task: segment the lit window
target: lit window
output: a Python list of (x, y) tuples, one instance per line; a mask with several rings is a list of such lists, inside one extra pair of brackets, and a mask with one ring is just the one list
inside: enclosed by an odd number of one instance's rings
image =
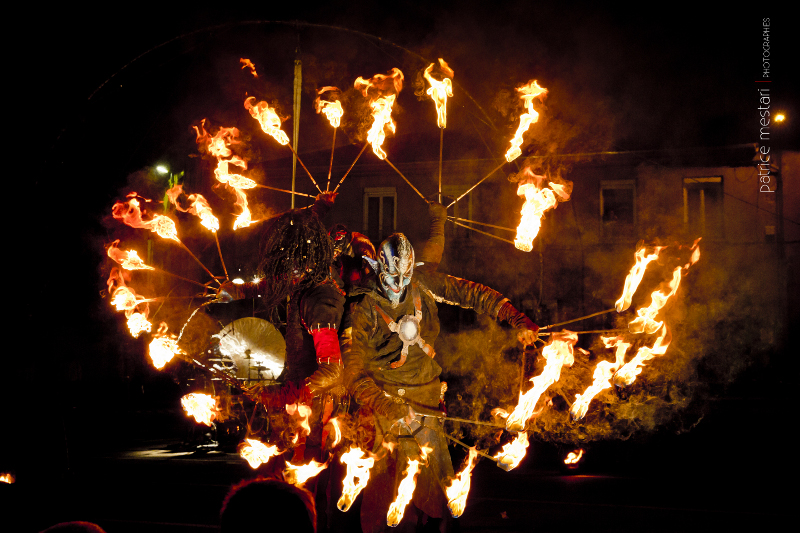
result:
[(363, 232), (376, 246), (380, 243), (387, 237), (396, 231), (396, 206), (397, 200), (396, 189), (393, 187), (374, 187), (364, 189), (364, 207)]
[(683, 187), (684, 213), (684, 225), (687, 230), (696, 235), (708, 238), (722, 238), (723, 222), (723, 186), (721, 177), (700, 177), (698, 178), (685, 178)]

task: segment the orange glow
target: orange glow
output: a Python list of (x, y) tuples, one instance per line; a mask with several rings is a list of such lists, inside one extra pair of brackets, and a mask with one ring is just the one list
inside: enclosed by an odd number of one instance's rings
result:
[(349, 451), (343, 454), (340, 459), (340, 462), (347, 465), (347, 471), (343, 483), (342, 493), (337, 503), (338, 509), (343, 512), (348, 511), (360, 492), (365, 488), (369, 480), (369, 471), (374, 465), (375, 460), (372, 456), (367, 456), (364, 451), (356, 447), (351, 447)]
[(286, 412), (294, 418), (298, 426), (304, 431), (306, 435), (310, 434), (309, 418), (312, 413), (312, 408), (308, 405), (294, 403), (296, 404), (286, 404), (285, 406)]
[(326, 425), (326, 428), (330, 427), (329, 432), (332, 430), (333, 436), (333, 441), (330, 448), (334, 448), (342, 441), (342, 433), (340, 423), (337, 417), (334, 417), (329, 420)]
[(658, 258), (659, 254), (665, 247), (658, 246), (654, 248), (654, 252), (645, 257), (646, 249), (643, 245), (635, 252), (635, 263), (626, 278), (622, 295), (617, 301), (615, 305), (617, 312), (622, 312), (626, 310), (630, 307), (633, 294), (635, 293), (642, 279), (648, 264)]
[(533, 109), (533, 100), (538, 97), (541, 102), (547, 94), (547, 90), (539, 86), (535, 79), (526, 85), (515, 89), (520, 93), (520, 97), (525, 103), (528, 112), (520, 116), (520, 124), (514, 137), (511, 141), (511, 146), (505, 156), (509, 163), (521, 155), (520, 147), (523, 141), (523, 135), (528, 129), (530, 125), (538, 121), (539, 114)]
[(257, 74), (255, 66), (250, 59), (244, 58), (240, 58), (240, 62), (243, 66), (241, 68), (243, 71), (245, 68), (249, 68), (252, 75), (256, 78), (258, 78), (258, 74)]
[(327, 86), (322, 88), (318, 92), (319, 95), (315, 101), (315, 109), (318, 114), (323, 113), (334, 128), (338, 128), (340, 126), (341, 118), (343, 115), (343, 110), (340, 100), (332, 101), (322, 100), (321, 95), (326, 92), (330, 91), (339, 92), (339, 88)]
[(136, 339), (142, 332), (150, 332), (152, 327), (147, 318), (149, 311), (148, 302), (152, 301), (143, 298), (139, 296), (130, 288), (126, 286), (121, 272), (116, 266), (112, 270), (107, 282), (111, 295), (110, 302), (118, 311), (122, 311), (126, 314), (128, 328), (132, 336)]
[(9, 484), (13, 484), (16, 481), (13, 475), (9, 473), (2, 473), (4, 474), (0, 474), (0, 482)]
[(493, 457), (498, 461), (497, 465), (507, 471), (509, 471), (517, 467), (521, 461), (525, 456), (529, 443), (527, 432), (521, 431), (514, 440), (505, 445), (498, 454)]
[(370, 98), (369, 104), (372, 110), (373, 122), (366, 139), (372, 146), (374, 154), (382, 160), (386, 158), (386, 154), (381, 147), (385, 139), (385, 129), (395, 133), (395, 124), (391, 117), (392, 109), (397, 95), (402, 89), (404, 77), (400, 69), (394, 68), (389, 75), (378, 74), (369, 80), (358, 77), (354, 83), (355, 89), (360, 90), (365, 97)]
[(632, 333), (643, 333), (652, 334), (658, 331), (662, 327), (663, 323), (655, 320), (659, 312), (671, 297), (676, 293), (681, 281), (682, 268), (677, 266), (673, 272), (673, 278), (668, 284), (669, 292), (666, 293), (660, 290), (654, 291), (651, 295), (651, 304), (646, 308), (642, 308), (637, 310), (638, 317), (629, 323), (629, 331)]
[(518, 404), (506, 420), (506, 428), (510, 431), (523, 431), (527, 422), (531, 417), (541, 395), (554, 383), (560, 378), (561, 369), (564, 365), (571, 366), (574, 362), (574, 354), (573, 347), (578, 339), (577, 333), (565, 331), (551, 336), (551, 343), (543, 348), (542, 354), (547, 362), (541, 374), (531, 379), (533, 386), (530, 390), (520, 396)]
[(394, 502), (391, 504), (387, 514), (387, 525), (391, 527), (397, 526), (403, 518), (404, 512), (407, 505), (411, 501), (416, 484), (416, 477), (419, 472), (419, 466), (420, 462), (417, 460), (409, 460), (406, 471), (404, 472), (405, 476), (398, 486), (398, 494)]
[(207, 151), (211, 155), (217, 158), (226, 158), (232, 156), (231, 144), (232, 145), (241, 143), (238, 139), (239, 133), (238, 129), (234, 127), (228, 128), (223, 127), (212, 137), (205, 129), (205, 125), (206, 119), (201, 119), (200, 127), (194, 126), (194, 128), (197, 133), (196, 143)]
[(247, 444), (240, 447), (240, 456), (246, 460), (250, 464), (251, 468), (256, 469), (262, 464), (266, 464), (269, 460), (271, 458), (279, 454), (278, 447), (275, 445), (267, 445), (257, 440), (247, 438), (249, 439), (245, 439)]
[(152, 329), (152, 324), (147, 319), (145, 314), (138, 312), (132, 312), (127, 319), (127, 326), (133, 338), (137, 338), (142, 333), (147, 332), (149, 333)]
[(188, 195), (188, 199), (191, 203), (189, 208), (183, 208), (178, 202), (178, 198), (183, 192), (183, 184), (177, 184), (167, 191), (166, 194), (173, 206), (179, 211), (188, 213), (196, 216), (201, 219), (201, 224), (213, 233), (219, 230), (219, 221), (214, 215), (206, 199), (201, 194), (194, 194)]
[(146, 221), (142, 219), (142, 215), (135, 192), (128, 195), (131, 199), (126, 202), (117, 202), (112, 208), (112, 213), (115, 218), (132, 227), (146, 229), (156, 233), (161, 237), (180, 242), (174, 221), (163, 215), (155, 215), (151, 219)]
[(168, 327), (165, 322), (161, 322), (157, 331), (149, 346), (149, 356), (155, 368), (161, 370), (168, 362), (172, 360), (175, 355), (184, 353), (177, 344), (177, 336), (167, 333)]
[(625, 355), (631, 344), (623, 341), (622, 337), (608, 338), (603, 336), (602, 340), (607, 348), (616, 347), (615, 354), (616, 358), (614, 362), (606, 361), (600, 361), (596, 367), (593, 376), (594, 380), (592, 384), (581, 394), (576, 395), (576, 399), (570, 409), (570, 414), (574, 420), (579, 420), (584, 417), (593, 398), (600, 392), (611, 387), (611, 379), (616, 371), (623, 366)]
[(263, 131), (274, 138), (280, 145), (288, 145), (289, 141), (287, 134), (280, 129), (282, 121), (276, 112), (274, 108), (270, 107), (265, 101), (260, 101), (254, 104), (256, 97), (248, 97), (244, 103), (244, 107), (248, 110), (252, 117), (258, 121)]
[(154, 270), (154, 268), (147, 265), (139, 258), (138, 253), (134, 250), (123, 251), (118, 248), (120, 241), (118, 238), (107, 247), (107, 256), (122, 266), (125, 270)]
[(454, 73), (443, 59), (439, 58), (440, 67), (445, 77), (440, 81), (435, 79), (430, 75), (436, 63), (431, 63), (425, 70), (423, 75), (430, 85), (429, 89), (426, 92), (433, 100), (435, 104), (437, 113), (437, 124), (439, 128), (446, 128), (446, 108), (447, 98), (453, 96), (451, 79)]
[(620, 387), (627, 386), (633, 383), (636, 377), (641, 373), (643, 364), (647, 361), (665, 353), (671, 341), (671, 336), (666, 325), (662, 325), (660, 335), (656, 340), (651, 348), (645, 347), (640, 348), (632, 359), (615, 373), (613, 377), (614, 384)]
[(214, 172), (216, 177), (219, 182), (230, 186), (233, 190), (236, 199), (235, 204), (242, 210), (234, 222), (233, 230), (246, 227), (253, 223), (246, 195), (243, 190), (257, 187), (257, 182), (239, 174), (231, 173), (229, 166), (234, 165), (246, 171), (247, 165), (245, 160), (233, 154), (230, 146), (239, 143), (238, 137), (239, 133), (237, 128), (221, 128), (213, 138), (204, 128), (205, 120), (204, 118), (199, 128), (195, 127), (197, 134), (197, 143), (211, 154), (217, 158), (218, 162)]
[(286, 464), (286, 468), (283, 473), (285, 481), (294, 485), (302, 485), (309, 479), (317, 475), (327, 467), (327, 463), (319, 463), (312, 459), (310, 463), (306, 465), (297, 466), (288, 462)]
[(452, 481), (449, 487), (446, 488), (446, 494), (448, 501), (448, 507), (452, 516), (456, 518), (462, 515), (465, 509), (467, 497), (470, 489), (471, 481), (471, 473), (474, 468), (478, 454), (474, 446), (469, 449), (468, 463), (464, 468)]
[(564, 460), (564, 463), (568, 465), (577, 464), (581, 459), (584, 453), (584, 449), (580, 449), (576, 452), (574, 451), (570, 452)]
[(196, 422), (211, 426), (218, 412), (217, 405), (217, 399), (207, 394), (199, 393), (191, 393), (181, 397), (181, 403), (188, 416), (194, 417)]

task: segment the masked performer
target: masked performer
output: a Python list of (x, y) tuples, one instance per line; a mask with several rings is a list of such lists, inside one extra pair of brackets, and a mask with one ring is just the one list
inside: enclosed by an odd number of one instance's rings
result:
[(534, 342), (538, 328), (528, 317), (518, 311), (501, 294), (486, 286), (447, 275), (415, 268), (415, 253), (404, 234), (395, 233), (379, 246), (377, 260), (368, 260), (375, 274), (348, 306), (340, 342), (345, 366), (345, 383), (356, 402), (373, 411), (375, 424), (374, 451), (378, 452), (384, 439), (398, 439), (399, 447), (375, 464), (363, 496), (361, 520), (363, 532), (370, 533), (387, 529), (386, 515), (409, 459), (420, 459), (422, 446), (432, 448), (418, 477), (413, 502), (418, 509), (433, 518), (442, 518), (447, 511), (443, 484), (454, 475), (438, 409), (441, 397), (440, 366), (436, 360), (433, 346), (440, 329), (437, 313), (437, 301), (474, 309), (518, 328), (520, 341), (527, 345)]

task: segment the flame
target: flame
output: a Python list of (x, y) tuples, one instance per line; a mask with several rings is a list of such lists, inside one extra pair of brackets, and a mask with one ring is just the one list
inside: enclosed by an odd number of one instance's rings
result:
[(405, 476), (398, 486), (398, 494), (395, 500), (390, 506), (387, 515), (387, 525), (391, 527), (397, 526), (403, 518), (404, 512), (406, 507), (411, 500), (416, 484), (416, 477), (419, 471), (419, 466), (420, 462), (417, 460), (409, 460), (406, 471), (404, 472)]
[(268, 446), (258, 440), (246, 438), (246, 444), (240, 447), (240, 456), (246, 460), (250, 464), (251, 468), (256, 469), (262, 464), (266, 464), (269, 460), (271, 458), (279, 454), (278, 447), (275, 445), (270, 445)]
[(671, 336), (668, 335), (669, 330), (665, 324), (661, 328), (661, 332), (651, 348), (645, 346), (639, 349), (634, 357), (614, 374), (613, 378), (614, 384), (620, 387), (629, 386), (642, 371), (642, 365), (647, 361), (665, 353), (671, 341)]
[(243, 65), (241, 68), (243, 71), (245, 68), (249, 68), (252, 75), (256, 78), (258, 78), (258, 74), (257, 74), (255, 66), (250, 59), (244, 58), (240, 58), (239, 62)]
[(177, 200), (180, 195), (183, 194), (183, 184), (177, 184), (166, 192), (166, 194), (172, 204), (178, 211), (185, 212), (196, 216), (200, 218), (201, 224), (213, 233), (219, 230), (219, 221), (213, 213), (206, 199), (201, 194), (194, 194), (188, 195), (188, 199), (191, 203), (189, 208), (185, 208), (181, 207)]
[(448, 501), (448, 508), (455, 519), (463, 514), (466, 504), (466, 500), (470, 489), (471, 481), (471, 473), (474, 468), (478, 454), (477, 450), (474, 446), (469, 449), (468, 463), (464, 468), (452, 481), (449, 487), (446, 488), (446, 494)]
[(165, 322), (161, 322), (157, 331), (149, 346), (149, 355), (155, 367), (160, 370), (176, 355), (184, 353), (177, 344), (177, 336), (167, 333), (168, 327)]
[(142, 333), (146, 332), (150, 333), (152, 329), (152, 325), (147, 318), (145, 314), (138, 312), (132, 312), (127, 319), (127, 326), (133, 338), (137, 338)]
[(134, 250), (123, 251), (118, 248), (120, 241), (118, 238), (107, 247), (107, 256), (119, 264), (125, 269), (130, 270), (154, 270), (154, 268), (145, 264), (141, 258), (139, 258), (138, 253)]
[(211, 426), (218, 412), (217, 405), (217, 399), (207, 394), (199, 393), (191, 393), (181, 397), (181, 404), (188, 415), (194, 417), (196, 422)]
[(244, 106), (259, 123), (263, 131), (274, 138), (280, 145), (288, 145), (289, 139), (287, 135), (280, 128), (282, 122), (275, 110), (264, 101), (260, 101), (253, 105), (256, 97), (249, 97), (244, 101)]
[(142, 218), (142, 213), (135, 193), (130, 193), (131, 200), (124, 202), (116, 202), (112, 208), (112, 213), (115, 218), (134, 228), (140, 228), (147, 229), (158, 234), (160, 237), (170, 239), (180, 243), (174, 221), (168, 217), (161, 215), (156, 215), (151, 219), (145, 222)]
[(523, 431), (527, 421), (532, 416), (537, 403), (542, 393), (559, 379), (562, 366), (571, 366), (574, 361), (573, 347), (578, 338), (576, 333), (567, 331), (551, 336), (551, 343), (543, 348), (542, 354), (547, 362), (541, 374), (531, 379), (533, 387), (524, 394), (520, 393), (520, 398), (518, 404), (506, 420), (506, 428), (510, 431)]
[[(152, 301), (139, 296), (130, 288), (126, 286), (120, 270), (115, 267), (111, 272), (108, 282), (109, 291), (111, 291), (111, 296), (110, 303), (119, 311), (124, 311), (127, 318), (127, 324), (132, 337), (137, 338), (142, 332), (150, 332), (152, 327), (147, 318), (149, 311), (148, 302)], [(141, 310), (138, 310), (139, 306), (143, 306)]]
[(347, 465), (347, 470), (343, 482), (342, 494), (337, 503), (338, 509), (343, 512), (348, 511), (360, 492), (365, 488), (369, 480), (369, 471), (374, 465), (375, 457), (367, 456), (364, 451), (356, 447), (351, 447), (349, 451), (341, 455), (340, 462)]
[(312, 413), (312, 408), (308, 405), (294, 403), (296, 404), (286, 404), (285, 407), (287, 413), (297, 420), (297, 425), (304, 431), (306, 435), (310, 434), (309, 418)]
[(595, 369), (593, 376), (594, 380), (592, 384), (581, 394), (576, 395), (576, 399), (570, 409), (570, 414), (574, 420), (579, 420), (583, 418), (588, 410), (589, 405), (593, 398), (600, 392), (611, 387), (611, 379), (616, 371), (623, 366), (625, 355), (631, 344), (624, 341), (622, 337), (608, 338), (610, 337), (602, 337), (602, 340), (607, 348), (616, 347), (615, 358), (615, 362), (605, 361), (599, 362)]
[(538, 97), (543, 100), (547, 93), (547, 89), (540, 87), (535, 79), (526, 85), (516, 89), (521, 95), (520, 97), (525, 103), (528, 112), (520, 116), (520, 124), (514, 137), (511, 141), (511, 146), (505, 156), (509, 163), (521, 155), (520, 147), (523, 141), (522, 137), (530, 125), (538, 121), (539, 114), (533, 109), (533, 100)]
[(327, 463), (319, 463), (315, 460), (312, 459), (309, 464), (297, 466), (289, 462), (286, 463), (286, 468), (283, 473), (284, 475), (284, 479), (289, 483), (295, 485), (302, 485), (309, 479), (317, 475), (327, 467)]
[(231, 157), (233, 152), (229, 146), (241, 143), (238, 139), (239, 133), (238, 129), (234, 127), (227, 128), (223, 127), (212, 137), (205, 129), (205, 123), (206, 119), (202, 119), (200, 123), (200, 127), (193, 126), (197, 133), (196, 143), (207, 150), (209, 154), (217, 158), (222, 158)]
[(647, 307), (636, 310), (638, 317), (629, 323), (629, 331), (632, 333), (643, 333), (652, 334), (658, 331), (664, 323), (654, 320), (658, 313), (672, 296), (676, 293), (681, 281), (682, 273), (682, 268), (677, 266), (673, 272), (673, 278), (668, 284), (669, 292), (666, 293), (658, 289), (651, 294), (651, 304)]
[(219, 182), (228, 185), (233, 189), (236, 199), (235, 204), (242, 210), (234, 222), (233, 230), (249, 226), (253, 223), (246, 195), (243, 190), (253, 188), (257, 186), (256, 182), (242, 175), (231, 173), (229, 165), (237, 166), (243, 170), (247, 170), (247, 162), (233, 153), (229, 146), (239, 143), (238, 137), (239, 133), (237, 128), (221, 128), (213, 138), (204, 128), (206, 119), (202, 119), (200, 128), (195, 127), (197, 134), (196, 142), (218, 159), (215, 175)]
[(333, 441), (330, 448), (334, 448), (342, 441), (342, 433), (340, 423), (338, 417), (334, 417), (327, 422), (326, 427), (330, 425), (333, 432)]
[(395, 133), (395, 124), (391, 117), (392, 108), (397, 95), (402, 89), (404, 77), (400, 69), (394, 68), (389, 75), (378, 74), (369, 80), (358, 77), (354, 83), (355, 89), (360, 90), (365, 97), (370, 98), (369, 104), (372, 110), (373, 122), (366, 139), (372, 146), (374, 153), (382, 160), (386, 158), (386, 154), (381, 147), (385, 139), (385, 131), (388, 127), (390, 132)]
[(338, 128), (340, 126), (341, 118), (343, 115), (343, 109), (340, 101), (329, 101), (320, 99), (322, 94), (329, 91), (339, 92), (339, 88), (328, 86), (321, 88), (318, 92), (318, 96), (315, 102), (315, 109), (318, 114), (322, 112), (326, 117), (334, 128)]
[(577, 464), (581, 459), (584, 453), (584, 449), (580, 449), (576, 452), (574, 451), (570, 452), (564, 460), (564, 463), (568, 465)]
[(518, 196), (526, 198), (521, 213), (521, 218), (514, 244), (517, 249), (527, 252), (531, 251), (533, 247), (533, 241), (538, 234), (541, 226), (541, 220), (545, 211), (555, 208), (559, 202), (567, 201), (570, 197), (572, 190), (572, 182), (558, 178), (548, 181), (549, 188), (541, 186), (547, 178), (533, 173), (529, 166), (522, 171), (523, 177), (520, 181), (517, 192)]
[(437, 113), (437, 124), (439, 128), (446, 128), (446, 109), (447, 97), (453, 97), (451, 77), (455, 74), (443, 59), (439, 58), (440, 67), (442, 71), (447, 77), (443, 77), (442, 81), (435, 80), (430, 74), (436, 63), (431, 63), (425, 70), (423, 76), (427, 79), (431, 86), (426, 92), (433, 100), (435, 104)]
[(507, 471), (516, 468), (524, 457), (529, 444), (527, 433), (523, 431), (518, 433), (517, 437), (512, 441), (505, 445), (498, 454), (493, 457), (497, 460), (497, 465)]
[(0, 482), (9, 484), (13, 484), (16, 481), (13, 475), (9, 473), (2, 473), (4, 474), (0, 474)]
[(626, 310), (630, 307), (633, 294), (635, 293), (642, 279), (648, 264), (652, 261), (658, 258), (660, 251), (666, 247), (655, 246), (654, 252), (645, 257), (646, 249), (643, 245), (636, 251), (635, 256), (636, 261), (626, 278), (622, 295), (615, 305), (617, 312), (622, 312)]

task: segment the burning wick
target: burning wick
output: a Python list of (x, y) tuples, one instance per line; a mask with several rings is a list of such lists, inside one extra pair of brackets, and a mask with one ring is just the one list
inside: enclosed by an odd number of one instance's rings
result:
[(520, 93), (520, 97), (525, 103), (528, 112), (520, 116), (520, 124), (515, 135), (511, 141), (511, 146), (504, 157), (509, 163), (521, 155), (520, 147), (523, 141), (522, 136), (528, 129), (530, 125), (538, 121), (539, 114), (533, 109), (533, 100), (538, 97), (542, 100), (547, 94), (547, 89), (540, 87), (537, 81), (533, 80), (526, 85), (515, 89)]
[(375, 459), (366, 455), (364, 451), (355, 447), (351, 447), (350, 451), (343, 454), (340, 459), (341, 463), (346, 464), (347, 468), (346, 476), (343, 481), (343, 487), (342, 494), (337, 503), (337, 507), (340, 511), (344, 512), (348, 511), (360, 492), (365, 488), (369, 480), (369, 471), (374, 465)]
[(580, 449), (576, 452), (574, 451), (570, 452), (564, 460), (564, 463), (568, 465), (573, 465), (578, 463), (581, 459), (584, 453), (584, 449)]
[(188, 415), (194, 417), (197, 422), (210, 426), (215, 418), (218, 411), (217, 406), (217, 399), (207, 394), (199, 393), (191, 393), (181, 397), (181, 404)]
[(266, 464), (269, 460), (271, 458), (279, 454), (278, 447), (275, 445), (268, 446), (256, 439), (246, 439), (246, 444), (242, 445), (240, 449), (240, 456), (246, 460), (254, 470), (262, 464)]

